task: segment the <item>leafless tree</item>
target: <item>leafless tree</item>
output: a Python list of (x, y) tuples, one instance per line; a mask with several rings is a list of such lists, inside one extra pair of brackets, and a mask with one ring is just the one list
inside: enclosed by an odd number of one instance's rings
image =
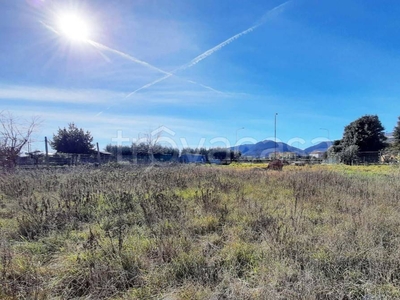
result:
[(156, 152), (157, 145), (162, 135), (162, 132), (153, 131), (145, 135), (146, 143), (149, 149), (150, 160), (153, 164), (155, 160), (154, 156), (155, 151)]
[(0, 165), (7, 168), (14, 168), (16, 164), (18, 156), (21, 152), (23, 148), (28, 142), (33, 134), (40, 124), (41, 122), (39, 117), (34, 117), (29, 121), (14, 116), (8, 111), (0, 111)]
[(150, 131), (146, 134), (142, 134), (142, 137), (138, 139), (136, 143), (136, 147), (138, 147), (137, 152), (139, 148), (141, 152), (146, 151), (149, 157), (151, 163), (154, 163), (155, 160), (154, 155), (156, 153), (159, 146), (158, 144), (160, 139), (162, 136), (162, 130), (156, 129), (157, 130)]

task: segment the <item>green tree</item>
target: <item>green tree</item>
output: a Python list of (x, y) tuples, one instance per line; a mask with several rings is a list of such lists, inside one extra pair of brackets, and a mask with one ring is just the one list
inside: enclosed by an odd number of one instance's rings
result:
[(394, 129), (393, 133), (394, 141), (393, 147), (397, 150), (400, 150), (400, 117), (399, 115), (397, 125)]
[(348, 165), (353, 164), (358, 159), (358, 155), (359, 149), (357, 145), (351, 145), (349, 146), (344, 148), (340, 154), (340, 160), (344, 163)]
[(115, 156), (117, 156), (119, 154), (123, 156), (132, 156), (133, 154), (133, 146), (120, 146), (108, 144), (105, 149), (106, 151), (111, 153)]
[(94, 145), (92, 144), (93, 138), (89, 131), (84, 132), (84, 130), (76, 127), (75, 123), (70, 123), (67, 128), (59, 129), (57, 133), (53, 135), (53, 139), (50, 143), (51, 147), (57, 151), (57, 152), (79, 154), (90, 154), (93, 150)]
[(241, 155), (241, 153), (228, 148), (211, 148), (210, 150), (209, 148), (208, 154), (209, 158), (217, 159), (222, 160), (231, 160), (229, 161), (237, 160)]
[(199, 148), (196, 148), (196, 153), (203, 155), (206, 157), (208, 156), (209, 150), (203, 147)]
[(352, 122), (345, 127), (343, 136), (342, 141), (342, 145), (344, 149), (350, 146), (357, 145), (360, 152), (367, 151), (379, 151), (386, 147), (386, 138), (384, 132), (384, 128), (381, 123), (377, 115), (366, 115)]
[(182, 155), (187, 154), (198, 154), (197, 149), (188, 147), (184, 148), (180, 151), (181, 156)]
[(167, 146), (160, 145), (156, 145), (156, 146), (153, 151), (154, 158), (158, 161), (173, 161), (178, 159), (179, 155), (179, 149)]
[(148, 162), (155, 161), (173, 161), (178, 159), (179, 153), (179, 149), (171, 147), (158, 144), (151, 145), (147, 143), (142, 142), (142, 143), (132, 145), (133, 153), (139, 160)]

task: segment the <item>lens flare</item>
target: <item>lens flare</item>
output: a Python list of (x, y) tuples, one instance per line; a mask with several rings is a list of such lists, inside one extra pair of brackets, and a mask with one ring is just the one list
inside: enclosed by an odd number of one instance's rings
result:
[(58, 16), (58, 28), (61, 34), (65, 35), (68, 38), (73, 41), (88, 41), (90, 37), (91, 29), (87, 21), (81, 16), (75, 13), (66, 13)]

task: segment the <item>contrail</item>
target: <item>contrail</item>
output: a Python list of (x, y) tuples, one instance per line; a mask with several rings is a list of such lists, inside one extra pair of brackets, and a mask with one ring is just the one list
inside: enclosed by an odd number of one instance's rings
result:
[(221, 94), (227, 94), (224, 92), (222, 92), (206, 85), (190, 80), (186, 80), (190, 83), (192, 83), (200, 86), (215, 92)]
[(195, 65), (211, 55), (234, 41), (242, 36), (247, 34), (251, 32), (264, 24), (273, 13), (282, 11), (284, 7), (288, 5), (292, 0), (286, 2), (275, 7), (266, 13), (256, 24), (249, 28), (235, 35), (214, 47), (206, 51), (193, 59), (189, 62), (174, 70), (170, 73), (165, 76), (160, 78), (137, 89), (126, 96), (126, 99), (141, 90), (146, 89), (172, 76), (176, 73), (183, 70), (187, 69)]
[(125, 99), (128, 98), (139, 91), (150, 87), (159, 82), (163, 81), (168, 78), (172, 76), (173, 76), (173, 74), (169, 74), (156, 80), (141, 87), (135, 90), (127, 95), (126, 95)]
[[(172, 72), (168, 72), (154, 66), (144, 61), (138, 59), (130, 55), (117, 50), (98, 43), (91, 40), (86, 41), (93, 46), (116, 54), (121, 56), (136, 63), (140, 64), (149, 68), (157, 71), (166, 75), (152, 83), (150, 84), (152, 85), (147, 84), (144, 86), (127, 95), (126, 97), (128, 97), (137, 92), (143, 89), (150, 87), (150, 86), (166, 79), (173, 76), (178, 76)], [(191, 80), (184, 79), (180, 77), (182, 79), (188, 82), (193, 84), (198, 85), (204, 88), (212, 91), (218, 93), (224, 94), (224, 93), (213, 88)]]
[[(148, 88), (158, 83), (159, 82), (163, 81), (172, 76), (174, 76), (175, 75), (171, 73), (154, 81), (143, 86), (137, 89), (125, 96), (125, 99), (128, 98), (134, 94), (135, 94), (141, 90), (147, 89)], [(226, 94), (225, 93), (208, 86), (207, 86), (191, 80), (187, 80), (187, 82), (198, 85), (205, 88), (217, 93), (224, 94)]]
[(215, 52), (218, 51), (235, 40), (248, 33), (251, 32), (258, 27), (262, 25), (263, 24), (258, 24), (260, 25), (255, 25), (237, 34), (221, 43), (214, 47), (208, 50), (202, 54), (198, 56), (188, 63), (178, 68), (179, 71), (184, 70), (191, 67), (195, 65), (206, 58), (211, 55)]
[(112, 48), (106, 46), (91, 40), (87, 40), (86, 42), (95, 47), (98, 48), (111, 52), (118, 55), (131, 61), (149, 68), (157, 71), (161, 73), (169, 75), (174, 75), (170, 73), (156, 67), (144, 61), (138, 59), (130, 55)]
[[(133, 62), (144, 66), (150, 69), (157, 71), (166, 75), (167, 75), (165, 79), (170, 77), (172, 76), (176, 76), (175, 74), (165, 71), (152, 65), (148, 63), (123, 52), (109, 47), (89, 39), (83, 41), (98, 49), (101, 49), (118, 55), (124, 58)], [(181, 78), (182, 79), (193, 84), (199, 85), (200, 86), (211, 91), (219, 93), (224, 93), (222, 92), (210, 87), (196, 82)], [(40, 21), (41, 24), (51, 31), (57, 34), (57, 35), (61, 35), (61, 33), (51, 26), (42, 21)], [(145, 88), (147, 87), (144, 87), (137, 90), (138, 91)], [(128, 94), (131, 95), (132, 93)]]
[[(108, 51), (118, 55), (131, 61), (149, 68), (157, 71), (164, 74), (172, 75), (171, 73), (167, 72), (156, 67), (144, 61), (138, 59), (130, 55), (115, 49), (106, 46), (89, 39), (87, 39), (82, 42), (85, 42), (93, 46), (93, 47)], [(42, 21), (40, 21), (41, 24), (58, 35), (61, 35), (61, 33), (51, 26)]]
[(56, 29), (42, 21), (39, 21), (39, 23), (40, 23), (49, 30), (57, 34), (57, 35), (61, 35)]
[[(173, 76), (176, 76), (175, 73), (185, 70), (197, 64), (208, 57), (234, 41), (242, 36), (247, 34), (251, 32), (264, 24), (273, 13), (282, 11), (284, 7), (294, 0), (290, 0), (275, 7), (263, 15), (263, 16), (256, 24), (249, 28), (229, 38), (223, 42), (199, 55), (186, 64), (183, 65), (170, 72), (165, 71), (150, 64), (144, 61), (138, 59), (130, 55), (117, 50), (98, 43), (91, 40), (86, 40), (86, 42), (95, 47), (101, 49), (108, 51), (121, 56), (133, 62), (137, 63), (164, 74), (164, 76), (137, 89), (127, 95), (125, 99), (130, 97), (136, 93), (140, 91), (148, 88)], [(189, 82), (203, 87), (217, 93), (226, 94), (222, 92), (205, 85), (189, 80), (184, 79)], [(45, 27), (59, 35), (61, 34), (52, 27), (45, 23), (41, 22)], [(111, 106), (106, 109), (107, 110), (113, 106)], [(101, 112), (96, 115), (99, 115), (103, 112)]]
[(178, 70), (184, 70), (191, 67), (195, 65), (206, 58), (234, 41), (242, 36), (247, 34), (251, 32), (261, 26), (267, 21), (269, 16), (271, 16), (274, 12), (278, 12), (284, 8), (287, 4), (291, 2), (293, 0), (291, 0), (277, 6), (269, 11), (265, 14), (264, 15), (257, 24), (235, 35), (214, 47), (208, 50), (202, 54), (198, 56), (188, 63), (178, 68)]
[(214, 47), (206, 51), (192, 60), (188, 63), (178, 68), (176, 71), (184, 70), (191, 67), (195, 65), (209, 56), (216, 52), (220, 50), (224, 47), (231, 43), (242, 36), (247, 34), (251, 32), (264, 24), (268, 19), (274, 12), (279, 12), (293, 0), (291, 0), (277, 6), (269, 11), (265, 14), (263, 16), (257, 24), (235, 35)]

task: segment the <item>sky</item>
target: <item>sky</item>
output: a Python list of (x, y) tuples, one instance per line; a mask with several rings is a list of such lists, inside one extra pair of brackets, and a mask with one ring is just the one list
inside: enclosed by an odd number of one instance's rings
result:
[[(214, 147), (253, 143), (268, 139), (281, 141), (302, 149), (327, 140), (341, 139), (345, 125), (366, 114), (378, 115), (387, 132), (392, 131), (400, 114), (400, 41), (398, 31), (400, 27), (400, 2), (385, 0), (339, 0), (335, 1), (293, 0), (288, 2), (275, 0), (119, 0), (1, 0), (0, 5), (0, 111), (8, 111), (21, 121), (39, 116), (42, 121), (30, 144), (31, 150), (44, 148), (44, 137), (52, 138), (54, 133), (71, 123), (90, 132), (103, 150), (107, 144), (126, 145), (152, 137), (173, 147)], [(78, 33), (85, 32), (83, 23), (89, 27), (88, 34), (77, 40), (65, 34), (65, 26), (79, 26)], [(76, 14), (74, 22), (60, 27), (60, 20), (66, 15)]]

